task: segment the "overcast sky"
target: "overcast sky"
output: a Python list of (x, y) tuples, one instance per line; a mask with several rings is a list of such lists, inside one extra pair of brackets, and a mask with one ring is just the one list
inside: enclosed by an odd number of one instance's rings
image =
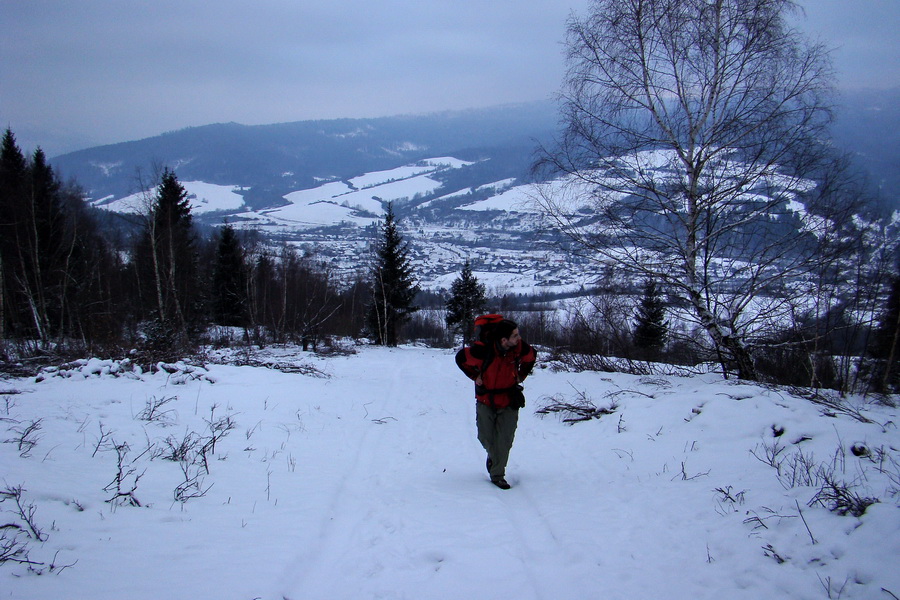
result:
[[(562, 75), (565, 22), (572, 9), (582, 15), (589, 0), (217, 0), (213, 2), (189, 0), (0, 0), (0, 127), (10, 126), (26, 153), (39, 143), (51, 156), (61, 151), (151, 136), (185, 127), (232, 121), (257, 124), (324, 118), (380, 116), (438, 111), (547, 99), (559, 89)], [(802, 29), (832, 47), (842, 86), (900, 87), (900, 0), (800, 0), (807, 10)]]

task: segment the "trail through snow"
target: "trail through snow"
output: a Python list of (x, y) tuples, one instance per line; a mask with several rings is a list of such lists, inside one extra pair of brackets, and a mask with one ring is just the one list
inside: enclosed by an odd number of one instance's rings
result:
[[(101, 374), (3, 382), (7, 428), (41, 418), (41, 439), (27, 457), (20, 456), (14, 444), (0, 444), (3, 485), (22, 486), (48, 536), (45, 542), (31, 544), (31, 559), (73, 566), (38, 578), (23, 566), (0, 566), (0, 598), (254, 599), (509, 599), (526, 600), (672, 598), (696, 599), (827, 598), (827, 585), (844, 598), (890, 598), (882, 589), (900, 595), (900, 516), (890, 478), (874, 472), (871, 463), (845, 453), (842, 467), (847, 479), (866, 477), (861, 491), (881, 497), (860, 519), (807, 505), (815, 490), (809, 487), (783, 488), (773, 469), (752, 455), (780, 443), (786, 456), (798, 449), (828, 463), (837, 449), (855, 443), (896, 451), (898, 440), (895, 409), (866, 406), (874, 424), (823, 415), (819, 407), (781, 391), (723, 381), (715, 376), (643, 378), (605, 373), (555, 373), (540, 367), (526, 383), (527, 407), (522, 412), (508, 470), (511, 491), (490, 485), (475, 432), (472, 384), (455, 368), (452, 351), (412, 347), (366, 348), (355, 355), (322, 359), (303, 353), (301, 359), (327, 374), (323, 377), (284, 373), (266, 368), (212, 365), (198, 377), (143, 373), (138, 380)], [(172, 490), (185, 478), (178, 463), (140, 452), (208, 429), (208, 421), (230, 414), (237, 427), (219, 442), (203, 484), (206, 496), (178, 503)], [(142, 507), (112, 506), (104, 489), (116, 471), (116, 455), (101, 443), (102, 431), (130, 447), (129, 463), (144, 474), (134, 491)], [(599, 406), (616, 405), (613, 415), (569, 427), (554, 416), (541, 418), (533, 411), (551, 395), (572, 397), (583, 392)], [(147, 422), (136, 418), (149, 399), (175, 396), (163, 420)], [(775, 425), (786, 432), (773, 438)], [(9, 502), (0, 506), (9, 519)]]

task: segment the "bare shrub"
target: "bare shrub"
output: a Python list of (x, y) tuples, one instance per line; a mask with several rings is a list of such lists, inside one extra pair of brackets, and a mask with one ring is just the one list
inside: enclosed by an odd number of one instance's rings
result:
[(817, 464), (812, 454), (807, 455), (799, 450), (785, 459), (778, 469), (778, 479), (784, 489), (790, 489), (796, 487), (815, 487), (821, 484), (821, 479), (822, 465)]
[(42, 419), (37, 419), (18, 427), (12, 427), (9, 431), (15, 434), (15, 437), (4, 441), (16, 445), (21, 458), (27, 458), (33, 449), (41, 438), (39, 432), (42, 428)]
[(21, 538), (21, 528), (14, 524), (11, 523), (0, 526), (0, 565), (7, 562), (22, 563), (30, 563), (28, 556), (28, 551), (29, 547), (27, 541)]
[[(758, 447), (751, 452), (756, 458), (774, 468), (779, 482), (786, 490), (798, 487), (818, 488), (816, 492), (807, 505), (812, 506), (819, 505), (839, 515), (862, 516), (870, 505), (881, 502), (879, 498), (862, 495), (856, 491), (859, 485), (860, 479), (865, 479), (865, 469), (858, 480), (849, 482), (842, 479), (837, 474), (845, 468), (845, 454), (843, 448), (839, 446), (830, 463), (817, 461), (812, 453), (806, 454), (799, 449), (788, 455), (783, 454), (785, 448), (777, 440), (771, 444), (763, 444), (762, 451)], [(888, 474), (893, 486), (888, 492), (893, 494), (896, 487), (894, 478)], [(868, 458), (869, 454), (861, 455)]]
[(205, 420), (209, 430), (209, 436), (204, 436), (192, 431), (186, 431), (180, 440), (171, 435), (163, 442), (165, 447), (158, 455), (165, 460), (178, 462), (184, 479), (174, 488), (173, 497), (176, 502), (184, 503), (191, 499), (203, 497), (213, 485), (205, 486), (202, 475), (210, 473), (208, 456), (215, 453), (217, 443), (237, 427), (231, 415), (215, 418), (216, 404), (210, 408), (210, 418)]
[(137, 474), (137, 470), (134, 466), (134, 461), (128, 462), (126, 458), (131, 449), (127, 443), (112, 443), (117, 456), (117, 471), (112, 481), (103, 488), (106, 492), (114, 492), (112, 497), (105, 501), (114, 506), (126, 504), (131, 506), (140, 507), (141, 503), (134, 494), (145, 471)]
[(854, 486), (839, 480), (835, 477), (833, 472), (822, 470), (820, 476), (822, 482), (819, 490), (808, 504), (812, 506), (818, 504), (837, 514), (844, 516), (849, 514), (855, 517), (861, 517), (870, 505), (881, 502), (878, 498), (864, 497), (853, 490)]
[(215, 411), (218, 406), (214, 403), (210, 409), (210, 418), (206, 422), (209, 428), (210, 435), (205, 444), (204, 456), (207, 451), (214, 455), (216, 450), (216, 444), (222, 439), (227, 436), (229, 432), (236, 428), (236, 424), (231, 415), (226, 415), (217, 419), (215, 416)]
[(40, 575), (46, 572), (57, 573), (71, 565), (57, 565), (55, 560), (45, 569), (45, 563), (32, 560), (29, 555), (31, 541), (44, 542), (49, 538), (38, 525), (35, 518), (36, 506), (32, 503), (23, 501), (24, 488), (20, 485), (13, 487), (7, 486), (4, 490), (0, 490), (0, 505), (11, 500), (15, 506), (9, 512), (16, 516), (14, 521), (0, 525), (0, 564), (8, 562), (27, 565), (30, 572)]
[(732, 486), (716, 487), (714, 491), (721, 494), (721, 498), (718, 500), (720, 503), (727, 502), (733, 505), (743, 505), (745, 501), (745, 496), (746, 490), (742, 490), (739, 492), (734, 492)]
[(183, 481), (176, 486), (173, 492), (174, 501), (184, 503), (191, 499), (204, 496), (212, 485), (204, 488), (201, 470), (210, 473), (206, 456), (211, 444), (211, 438), (205, 438), (193, 431), (186, 431), (180, 440), (171, 435), (163, 442), (164, 448), (157, 454), (160, 458), (178, 463), (183, 475)]
[(175, 487), (173, 494), (174, 500), (181, 503), (184, 503), (191, 499), (203, 497), (213, 485), (208, 486), (204, 488), (204, 481), (199, 470), (199, 466), (196, 462), (186, 461), (181, 461), (180, 464), (184, 478), (184, 480)]
[(16, 407), (17, 404), (14, 398), (10, 396), (15, 395), (22, 393), (18, 390), (14, 389), (7, 389), (0, 392), (0, 396), (2, 396), (4, 404), (3, 408), (6, 416), (6, 418), (0, 420), (9, 420), (11, 410)]
[(780, 476), (780, 469), (783, 459), (781, 455), (786, 448), (780, 444), (780, 440), (776, 440), (771, 444), (763, 443), (761, 451), (758, 445), (754, 450), (750, 450), (752, 455), (762, 462), (776, 469)]
[(100, 434), (95, 445), (94, 451), (92, 455), (92, 459), (96, 454), (102, 450), (104, 451), (111, 450), (115, 445), (110, 443), (112, 432), (108, 430), (104, 431), (104, 425), (100, 421), (99, 426)]
[(165, 448), (159, 453), (159, 457), (165, 460), (177, 462), (187, 461), (192, 462), (197, 452), (197, 448), (202, 444), (202, 438), (195, 432), (187, 430), (185, 434), (180, 440), (172, 436), (167, 437), (163, 442)]
[(850, 417), (862, 423), (873, 423), (870, 419), (863, 414), (860, 408), (851, 404), (849, 397), (843, 396), (837, 392), (830, 390), (818, 390), (810, 388), (790, 388), (790, 391), (793, 395), (804, 398), (823, 408), (823, 414), (830, 416), (834, 416), (838, 414), (842, 414)]
[(773, 558), (778, 564), (784, 564), (788, 559), (780, 555), (771, 544), (767, 544), (767, 545), (763, 547), (764, 553), (765, 556)]
[(4, 528), (10, 527), (24, 530), (28, 536), (37, 541), (42, 542), (48, 538), (37, 525), (35, 520), (36, 506), (32, 503), (23, 503), (22, 497), (25, 490), (21, 486), (9, 487), (0, 492), (0, 503), (10, 500), (14, 501), (15, 507), (14, 512), (24, 524), (24, 527), (19, 525), (12, 524), (4, 525)]
[(609, 372), (616, 372), (621, 370), (615, 360), (607, 356), (600, 354), (593, 354), (576, 352), (563, 348), (557, 348), (551, 353), (550, 360), (556, 362), (564, 367), (562, 370), (570, 370), (576, 372), (588, 371)]
[(173, 410), (164, 408), (167, 404), (178, 399), (178, 396), (163, 397), (158, 399), (153, 395), (145, 402), (145, 408), (135, 417), (143, 421), (160, 423), (165, 424), (170, 423)]

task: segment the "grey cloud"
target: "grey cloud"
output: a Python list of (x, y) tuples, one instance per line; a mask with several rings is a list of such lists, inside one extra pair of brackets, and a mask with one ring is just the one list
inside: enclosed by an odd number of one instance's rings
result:
[[(0, 41), (0, 118), (17, 130), (56, 132), (109, 142), (142, 137), (177, 128), (219, 121), (261, 123), (317, 118), (373, 116), (471, 107), (547, 98), (557, 90), (563, 73), (565, 22), (571, 10), (583, 13), (590, 0), (572, 0), (562, 3), (539, 0), (335, 0), (327, 3), (295, 0), (222, 0), (212, 3), (189, 0), (122, 1), (118, 0), (0, 2), (0, 17), (7, 26)], [(900, 3), (893, 0), (808, 0), (807, 17), (800, 25), (836, 47), (836, 63), (846, 83), (899, 85), (897, 35)]]

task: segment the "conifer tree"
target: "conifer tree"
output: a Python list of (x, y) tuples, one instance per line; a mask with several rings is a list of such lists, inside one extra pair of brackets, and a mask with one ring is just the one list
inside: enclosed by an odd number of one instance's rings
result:
[(0, 152), (0, 273), (0, 319), (3, 323), (3, 330), (34, 337), (46, 343), (53, 332), (63, 334), (63, 309), (67, 286), (71, 278), (66, 275), (71, 262), (71, 236), (67, 228), (66, 217), (62, 201), (61, 185), (40, 147), (35, 151), (31, 161), (27, 161), (17, 146), (12, 132), (7, 129)]
[(202, 287), (197, 280), (197, 255), (196, 240), (187, 193), (173, 172), (166, 169), (154, 195), (138, 250), (140, 282), (145, 295), (145, 304), (151, 312), (159, 337), (156, 341), (161, 345), (170, 346), (175, 342), (183, 343), (192, 328), (197, 326), (200, 312)]
[(246, 324), (247, 296), (244, 251), (233, 227), (226, 223), (220, 231), (213, 276), (212, 294), (213, 314), (216, 323), (231, 326), (242, 326)]
[(63, 229), (64, 219), (60, 194), (61, 185), (51, 167), (47, 163), (43, 151), (39, 148), (34, 152), (30, 165), (30, 187), (24, 222), (25, 232), (24, 264), (26, 265), (28, 285), (37, 321), (41, 323), (39, 329), (42, 339), (46, 340), (53, 325), (59, 325), (61, 317), (59, 310), (65, 281), (60, 278), (63, 268), (66, 233)]
[(453, 331), (462, 335), (464, 344), (469, 341), (472, 330), (472, 324), (476, 316), (483, 312), (486, 305), (485, 287), (472, 273), (470, 262), (466, 260), (459, 277), (452, 282), (450, 291), (451, 295), (446, 304), (447, 312), (445, 320), (448, 327)]
[(114, 315), (114, 308), (121, 310), (125, 302), (112, 300), (113, 281), (117, 273), (116, 255), (110, 249), (84, 205), (81, 191), (75, 186), (62, 184), (39, 147), (28, 161), (17, 147), (12, 131), (6, 130), (0, 151), (0, 338), (37, 339), (45, 343), (55, 336), (62, 342), (72, 337), (79, 343), (91, 343), (96, 335), (108, 337), (118, 335), (122, 320)]
[(274, 322), (272, 302), (274, 298), (278, 296), (275, 278), (275, 268), (273, 260), (266, 250), (248, 263), (248, 314), (249, 326), (259, 333), (261, 328), (268, 328), (272, 331)]
[(394, 346), (398, 345), (400, 328), (418, 308), (412, 304), (419, 289), (413, 274), (409, 256), (408, 244), (404, 242), (398, 229), (392, 203), (389, 203), (381, 230), (381, 237), (375, 248), (375, 261), (371, 276), (371, 302), (368, 308), (367, 321), (376, 343), (381, 345)]
[(665, 307), (656, 283), (653, 279), (649, 279), (645, 282), (644, 291), (640, 305), (638, 306), (633, 336), (635, 345), (643, 349), (661, 349), (665, 344), (668, 334), (668, 326), (665, 320)]
[(24, 304), (20, 302), (21, 286), (17, 283), (20, 276), (20, 253), (24, 240), (20, 240), (24, 208), (27, 196), (27, 161), (18, 146), (13, 131), (6, 129), (0, 148), (0, 333), (0, 337), (6, 338), (10, 332), (21, 327), (24, 316), (19, 309)]

